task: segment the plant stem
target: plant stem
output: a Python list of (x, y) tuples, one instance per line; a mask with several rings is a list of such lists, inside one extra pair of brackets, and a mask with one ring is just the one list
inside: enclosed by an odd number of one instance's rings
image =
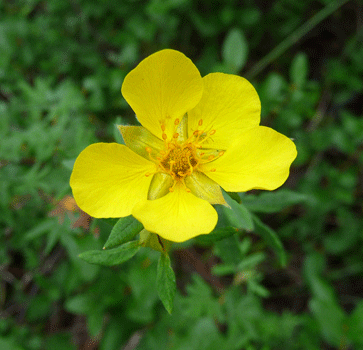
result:
[(350, 0), (338, 0), (330, 3), (324, 8), (302, 25), (290, 35), (258, 62), (246, 73), (246, 79), (252, 79), (257, 75), (263, 70), (272, 62), (288, 49), (292, 46), (306, 34), (322, 21), (334, 12), (340, 7)]

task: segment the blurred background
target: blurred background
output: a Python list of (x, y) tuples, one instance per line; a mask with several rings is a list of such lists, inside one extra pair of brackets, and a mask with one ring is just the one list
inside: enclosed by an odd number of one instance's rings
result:
[[(115, 0), (7, 0), (0, 3), (0, 350), (75, 349), (125, 350), (138, 349), (239, 350), (306, 349), (363, 349), (363, 218), (362, 214), (363, 114), (363, 7), (362, 1), (304, 0)], [(77, 207), (71, 195), (69, 181), (74, 159), (90, 143), (121, 141), (115, 124), (136, 122), (132, 111), (119, 92), (125, 75), (147, 56), (163, 47), (181, 50), (196, 64), (202, 75), (216, 71), (238, 74), (250, 80), (257, 90), (262, 102), (262, 123), (294, 139), (299, 151), (287, 183), (275, 192), (255, 191), (241, 195), (242, 201), (255, 218), (255, 226), (252, 230), (239, 229), (237, 234), (213, 244), (197, 239), (176, 246), (171, 255), (178, 287), (173, 314), (168, 315), (156, 293), (156, 264), (159, 253), (145, 248), (123, 265), (113, 268), (90, 265), (77, 257), (83, 251), (102, 248), (112, 228), (112, 222), (92, 219)], [(265, 240), (276, 233), (276, 243)]]

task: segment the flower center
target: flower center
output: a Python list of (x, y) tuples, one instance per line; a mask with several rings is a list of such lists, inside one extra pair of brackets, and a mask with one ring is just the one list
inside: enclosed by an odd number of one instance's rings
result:
[(163, 171), (170, 174), (175, 180), (181, 179), (188, 175), (191, 175), (193, 171), (197, 166), (199, 164), (199, 160), (195, 152), (195, 146), (190, 143), (183, 144), (181, 145), (175, 142), (176, 143), (168, 143), (168, 150), (158, 163)]
[[(146, 150), (149, 154), (150, 159), (157, 165), (157, 169), (155, 173), (160, 172), (169, 174), (173, 180), (173, 185), (168, 189), (172, 192), (177, 182), (181, 182), (189, 193), (190, 192), (185, 182), (185, 177), (190, 176), (195, 171), (201, 171), (199, 167), (206, 163), (213, 161), (223, 155), (225, 151), (211, 148), (202, 148), (205, 141), (211, 140), (216, 131), (213, 129), (207, 130), (199, 129), (204, 122), (201, 118), (198, 123), (198, 130), (193, 131), (191, 135), (184, 137), (179, 134), (186, 135), (186, 131), (183, 131), (183, 126), (177, 118), (174, 122), (175, 128), (172, 136), (169, 140), (165, 132), (165, 125), (161, 122), (162, 138), (165, 143), (164, 149), (156, 157), (152, 155), (152, 149), (146, 146)], [(215, 168), (208, 170), (212, 172), (217, 170)], [(154, 173), (147, 173), (146, 176), (149, 176)]]

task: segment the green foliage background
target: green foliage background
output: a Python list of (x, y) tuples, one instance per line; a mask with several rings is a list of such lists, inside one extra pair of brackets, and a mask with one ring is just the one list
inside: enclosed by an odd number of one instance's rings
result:
[[(248, 349), (363, 349), (363, 218), (362, 214), (363, 112), (363, 4), (359, 1), (304, 0), (245, 1), (229, 0), (122, 0), (116, 1), (72, 0), (13, 0), (0, 3), (0, 348), (4, 350), (73, 349)], [(221, 71), (246, 76), (258, 90), (262, 103), (262, 123), (296, 140), (298, 154), (287, 183), (277, 191), (240, 194), (239, 199), (248, 210), (253, 225), (235, 214), (226, 218), (236, 234), (212, 244), (206, 236), (174, 247), (171, 256), (178, 287), (172, 315), (167, 314), (158, 297), (156, 284), (158, 252), (143, 248), (130, 260), (118, 267), (102, 267), (86, 263), (78, 257), (81, 252), (103, 248), (114, 222), (92, 219), (75, 207), (70, 196), (69, 178), (75, 157), (91, 142), (120, 140), (115, 124), (137, 122), (120, 93), (123, 77), (145, 57), (165, 47), (179, 49), (194, 61), (203, 75), (213, 71)]]

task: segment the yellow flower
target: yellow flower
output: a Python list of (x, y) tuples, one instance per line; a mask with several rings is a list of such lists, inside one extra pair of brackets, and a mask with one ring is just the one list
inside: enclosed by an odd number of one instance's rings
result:
[(115, 143), (100, 143), (92, 144), (82, 151), (76, 160), (70, 182), (76, 202), (83, 211), (96, 218), (121, 217), (132, 215), (144, 225), (145, 229), (171, 241), (182, 242), (198, 235), (212, 232), (217, 222), (217, 213), (211, 204), (225, 204), (221, 189), (237, 192), (258, 189), (274, 190), (285, 182), (289, 173), (289, 168), (297, 153), (294, 143), (287, 137), (267, 127), (260, 126), (260, 100), (253, 86), (242, 77), (214, 72), (202, 78), (194, 64), (183, 53), (167, 49), (155, 53), (145, 59), (126, 76), (121, 89), (123, 96), (132, 108), (142, 126), (118, 126), (127, 146)]

